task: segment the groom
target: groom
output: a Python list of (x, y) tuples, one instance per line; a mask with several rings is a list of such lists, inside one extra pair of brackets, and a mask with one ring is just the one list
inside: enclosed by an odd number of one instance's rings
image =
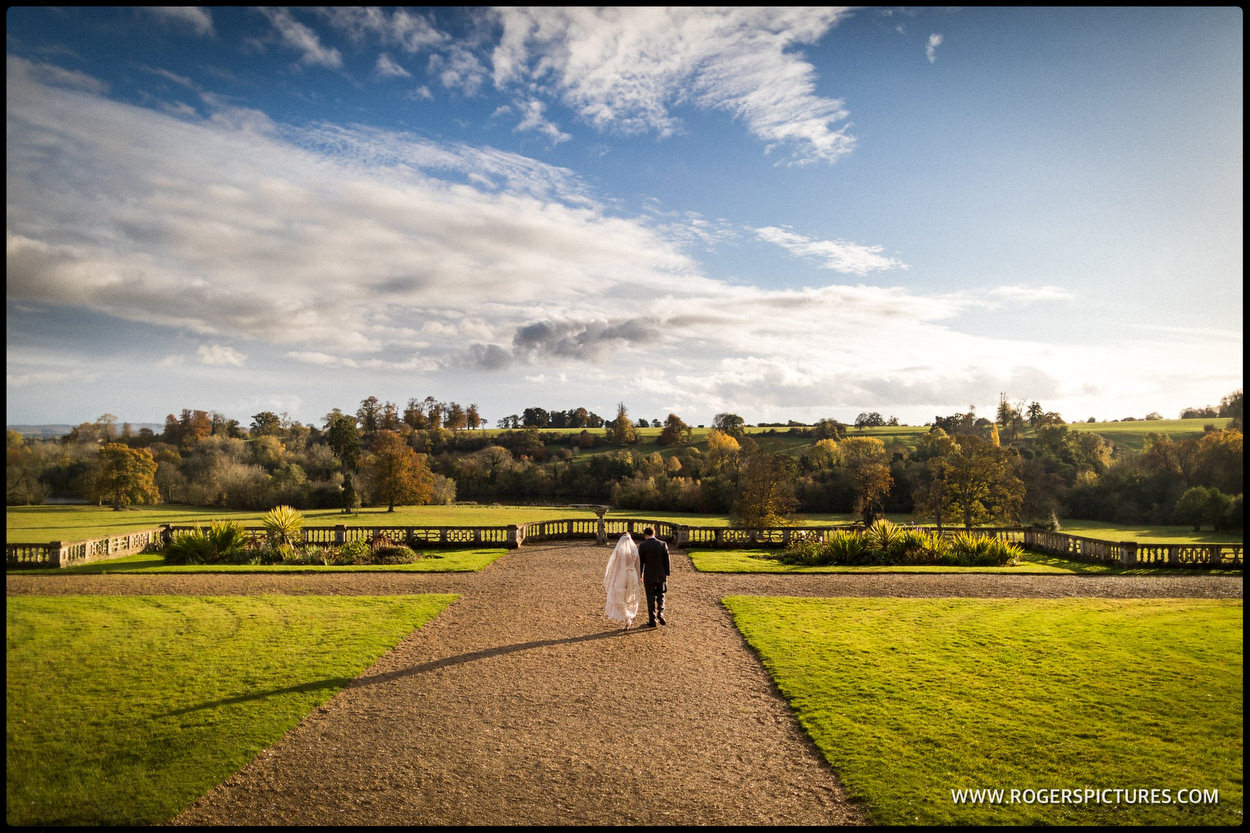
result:
[(644, 531), (644, 540), (638, 547), (641, 575), (647, 599), (649, 618), (646, 627), (655, 627), (657, 622), (661, 625), (665, 625), (664, 610), (664, 598), (666, 591), (666, 580), (670, 572), (669, 554), (666, 544), (655, 536), (652, 528), (648, 527)]

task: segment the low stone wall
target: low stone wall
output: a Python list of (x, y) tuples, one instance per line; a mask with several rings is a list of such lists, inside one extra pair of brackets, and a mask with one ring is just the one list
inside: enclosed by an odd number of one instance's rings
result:
[(1243, 544), (1142, 544), (1135, 542), (1113, 542), (1061, 533), (1036, 530), (1024, 530), (1024, 545), (1027, 549), (1081, 561), (1132, 566), (1243, 568)]
[(146, 551), (160, 549), (163, 545), (165, 526), (117, 535), (71, 542), (57, 541), (41, 544), (16, 544), (6, 543), (6, 567), (13, 568), (33, 567), (44, 568), (62, 568), (120, 557)]

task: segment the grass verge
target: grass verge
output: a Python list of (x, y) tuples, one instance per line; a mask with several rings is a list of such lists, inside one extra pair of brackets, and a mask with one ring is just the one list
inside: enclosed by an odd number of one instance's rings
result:
[(137, 825), (163, 823), (280, 738), (314, 708), (325, 702), (388, 650), (455, 600), (450, 594), (382, 597), (233, 596), (227, 597), (10, 597), (6, 604), (6, 820), (9, 825)]
[[(980, 599), (803, 599), (736, 596), (724, 599), (738, 626), (854, 799), (863, 802), (874, 823), (894, 825), (1238, 825), (1243, 813), (1242, 603), (1238, 600)], [(1174, 802), (1182, 790), (1218, 791), (1218, 803), (1163, 803), (1164, 792), (1153, 793), (1153, 801), (1106, 800), (1028, 801), (1027, 790), (1064, 790), (1167, 790)], [(953, 790), (1021, 790), (1017, 803), (960, 803)]]

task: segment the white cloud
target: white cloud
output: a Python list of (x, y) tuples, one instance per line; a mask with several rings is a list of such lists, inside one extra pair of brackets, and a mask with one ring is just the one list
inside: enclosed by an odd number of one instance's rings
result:
[(210, 345), (202, 345), (197, 349), (197, 354), (202, 364), (213, 366), (242, 366), (246, 360), (246, 356), (228, 345), (214, 344)]
[(411, 74), (387, 54), (383, 53), (378, 56), (375, 66), (374, 73), (378, 78), (410, 78)]
[(907, 269), (906, 264), (882, 254), (883, 247), (858, 244), (841, 241), (827, 241), (810, 238), (776, 227), (762, 227), (755, 230), (757, 237), (787, 250), (796, 256), (818, 261), (823, 268), (847, 274), (862, 276), (874, 271), (898, 269)]
[(402, 8), (336, 6), (314, 10), (341, 32), (345, 33), (354, 44), (361, 45), (376, 41), (389, 48), (397, 48), (409, 54), (445, 44), (451, 40), (449, 36), (435, 29), (426, 18)]
[(557, 126), (546, 118), (544, 114), (545, 108), (541, 101), (531, 100), (522, 105), (522, 118), (514, 130), (520, 132), (533, 131), (545, 136), (554, 143), (559, 143), (569, 140), (572, 136), (559, 130)]
[(929, 36), (926, 46), (926, 57), (931, 64), (936, 62), (936, 51), (943, 41), (943, 35), (935, 33)]
[(341, 55), (337, 49), (323, 45), (315, 31), (295, 19), (289, 10), (282, 8), (259, 8), (258, 10), (266, 17), (277, 32), (283, 44), (301, 53), (300, 64), (312, 66), (320, 66), (332, 69), (340, 67), (342, 63)]
[(788, 148), (793, 162), (833, 161), (851, 151), (854, 142), (837, 124), (848, 117), (841, 101), (815, 95), (815, 69), (795, 52), (796, 48), (816, 42), (849, 13), (835, 7), (765, 8), (544, 7), (536, 8), (508, 7), (496, 10), (504, 31), (491, 56), (496, 87), (546, 88), (595, 128), (633, 133), (654, 131), (667, 136), (681, 128), (671, 109), (685, 105), (724, 111), (744, 121), (750, 131), (773, 148)]
[(175, 27), (187, 28), (195, 34), (202, 36), (211, 36), (214, 31), (213, 21), (211, 13), (208, 9), (187, 6), (173, 7), (155, 6), (151, 7), (140, 7), (147, 13)]

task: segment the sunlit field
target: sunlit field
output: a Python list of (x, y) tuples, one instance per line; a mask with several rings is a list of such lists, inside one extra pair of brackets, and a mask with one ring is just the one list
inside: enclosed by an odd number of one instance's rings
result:
[[(724, 602), (809, 734), (839, 775), (851, 797), (863, 803), (872, 822), (891, 825), (1235, 825), (1242, 823), (1243, 783), (1242, 605), (1240, 600), (986, 599), (795, 599), (734, 596)], [(1132, 800), (1094, 800), (1083, 791), (1133, 790)]]

